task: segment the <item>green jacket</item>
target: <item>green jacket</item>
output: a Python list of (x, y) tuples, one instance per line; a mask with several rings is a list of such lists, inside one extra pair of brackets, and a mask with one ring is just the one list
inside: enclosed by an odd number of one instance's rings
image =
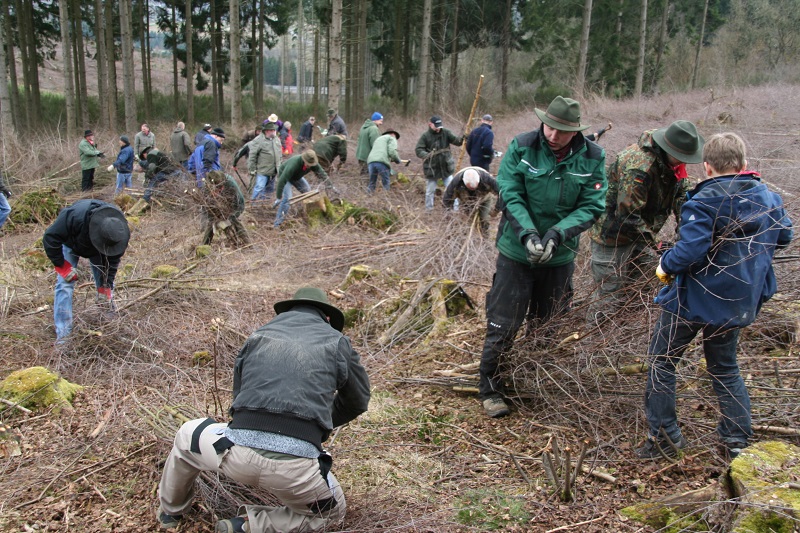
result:
[(203, 207), (209, 218), (213, 221), (227, 220), (232, 217), (238, 217), (244, 211), (245, 205), (245, 198), (239, 186), (231, 175), (225, 175), (225, 180), (217, 185), (207, 182), (207, 186), (202, 189), (205, 196), (205, 201)]
[(262, 134), (260, 134), (248, 143), (249, 148), (248, 159), (248, 171), (257, 173), (259, 175), (273, 177), (278, 174), (282, 160), (282, 149), (280, 139), (277, 135), (271, 139)]
[(278, 181), (276, 189), (276, 198), (281, 200), (284, 187), (288, 184), (292, 184), (298, 181), (310, 172), (314, 172), (321, 182), (327, 180), (328, 176), (324, 169), (318, 164), (312, 167), (307, 167), (303, 161), (301, 155), (295, 155), (287, 160), (281, 167)]
[(502, 200), (505, 204), (496, 246), (504, 256), (521, 263), (528, 263), (524, 240), (527, 235), (537, 233), (542, 237), (551, 228), (561, 235), (561, 243), (552, 260), (544, 265), (531, 265), (535, 268), (545, 268), (570, 264), (574, 259), (578, 247), (580, 234), (588, 229), (603, 212), (607, 187), (604, 150), (578, 133), (572, 141), (572, 152), (560, 162), (556, 161), (554, 154), (546, 143), (540, 126), (539, 130), (521, 134), (513, 139), (502, 161), (497, 180)]
[(589, 235), (595, 242), (611, 246), (642, 242), (654, 246), (660, 231), (672, 212), (679, 224), (681, 208), (691, 187), (688, 179), (677, 180), (673, 169), (668, 165), (666, 153), (653, 142), (652, 135), (655, 130), (643, 132), (637, 143), (627, 147), (618, 154), (616, 159), (609, 167), (605, 212), (593, 226)]
[(318, 158), (323, 162), (332, 163), (338, 155), (341, 163), (345, 163), (347, 159), (347, 140), (342, 138), (337, 135), (333, 135), (322, 138), (313, 144), (313, 149), (316, 153)]
[(459, 138), (449, 130), (443, 127), (437, 134), (429, 126), (418, 140), (415, 149), (415, 155), (423, 160), (423, 171), (426, 179), (433, 180), (444, 179), (453, 174), (455, 170), (455, 164), (449, 146), (454, 145), (460, 146), (464, 140), (463, 136)]
[(397, 152), (397, 140), (393, 134), (387, 134), (381, 136), (376, 139), (370, 152), (367, 159), (367, 163), (379, 162), (389, 166), (391, 161), (398, 163), (402, 162)]
[(381, 135), (378, 126), (370, 119), (366, 119), (359, 133), (356, 154), (357, 161), (367, 161), (371, 151), (377, 138)]
[(79, 150), (81, 169), (86, 170), (96, 168), (99, 166), (98, 156), (101, 153), (94, 145), (90, 144), (85, 138), (80, 141), (78, 148)]

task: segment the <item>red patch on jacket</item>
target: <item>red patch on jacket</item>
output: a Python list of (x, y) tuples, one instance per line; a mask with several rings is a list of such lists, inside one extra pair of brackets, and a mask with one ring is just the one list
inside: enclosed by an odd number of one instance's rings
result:
[(600, 182), (596, 182), (598, 183), (595, 183), (594, 188), (596, 190), (598, 190), (602, 188), (602, 184)]

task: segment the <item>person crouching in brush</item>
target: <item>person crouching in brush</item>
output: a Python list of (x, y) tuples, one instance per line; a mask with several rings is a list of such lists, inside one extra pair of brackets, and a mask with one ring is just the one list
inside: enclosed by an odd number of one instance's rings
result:
[(244, 210), (245, 200), (243, 193), (233, 178), (220, 171), (211, 171), (206, 176), (207, 187), (201, 189), (202, 201), (202, 215), (204, 229), (203, 240), (204, 245), (211, 244), (215, 232), (224, 232), (234, 247), (249, 244), (250, 240), (246, 230), (238, 218)]

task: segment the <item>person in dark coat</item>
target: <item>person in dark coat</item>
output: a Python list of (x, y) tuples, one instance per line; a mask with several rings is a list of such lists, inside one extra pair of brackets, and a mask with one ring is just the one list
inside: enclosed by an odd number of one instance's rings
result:
[(61, 342), (72, 331), (73, 315), (73, 293), (79, 276), (76, 270), (80, 258), (88, 258), (99, 300), (113, 307), (113, 293), (115, 277), (130, 238), (130, 231), (124, 215), (117, 207), (99, 200), (86, 199), (78, 201), (62, 210), (51, 226), (46, 229), (42, 241), (45, 252), (54, 266), (57, 276), (54, 300), (54, 315), (57, 343)]
[(117, 174), (116, 186), (115, 191), (115, 195), (120, 194), (124, 187), (132, 188), (132, 177), (134, 158), (134, 154), (133, 149), (130, 144), (129, 139), (125, 134), (119, 137), (120, 151), (116, 160), (108, 169), (109, 171), (116, 170)]
[(315, 122), (316, 120), (314, 116), (310, 116), (307, 121), (302, 124), (300, 129), (298, 135), (297, 141), (301, 144), (301, 151), (306, 148), (302, 144), (312, 141), (313, 137), (313, 129), (315, 126)]
[(268, 507), (245, 505), (241, 516), (220, 520), (214, 529), (219, 532), (243, 532), (290, 531), (299, 533), (334, 530), (345, 516), (346, 502), (341, 486), (331, 471), (332, 457), (322, 446), (334, 429), (351, 421), (367, 411), (371, 395), (369, 378), (349, 340), (343, 333), (344, 314), (330, 303), (323, 289), (304, 287), (296, 291), (293, 298), (274, 303), (276, 317), (251, 335), (240, 350), (233, 368), (233, 396), (229, 423), (218, 423), (211, 418), (188, 421), (178, 430), (173, 447), (164, 464), (158, 492), (159, 506), (157, 517), (162, 528), (177, 528), (192, 506), (194, 482), (202, 472), (212, 472), (267, 491), (279, 499), (282, 505)]
[[(489, 172), (480, 167), (468, 167), (455, 174), (453, 179), (448, 186), (443, 196), (443, 203), (445, 208), (465, 211), (471, 216), (477, 211), (480, 222), (480, 230), (484, 235), (488, 232), (490, 217), (497, 209), (499, 190), (497, 182)], [(455, 206), (458, 199), (459, 205)]]
[(487, 114), (481, 118), (481, 124), (470, 132), (466, 142), (466, 149), (469, 154), (470, 160), (470, 164), (475, 167), (480, 167), (488, 172), (494, 153), (493, 145), (494, 135), (492, 130), (493, 118), (491, 115)]

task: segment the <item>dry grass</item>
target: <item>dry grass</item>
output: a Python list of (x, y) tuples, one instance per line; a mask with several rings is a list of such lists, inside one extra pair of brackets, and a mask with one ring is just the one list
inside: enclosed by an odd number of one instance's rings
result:
[[(555, 351), (536, 347), (584, 327), (582, 302), (592, 290), (587, 246), (577, 259), (575, 310), (554, 325), (556, 333), (534, 332), (520, 340), (512, 368), (521, 394), (516, 415), (499, 422), (485, 419), (476, 399), (437, 386), (432, 373), (443, 362), (466, 364), (479, 357), (484, 331), (484, 296), (490, 285), (496, 254), (493, 239), (471, 234), (465, 217), (423, 213), (422, 190), (415, 183), (367, 198), (352, 163), (333, 178), (343, 197), (360, 206), (394, 211), (401, 222), (389, 232), (342, 223), (309, 230), (297, 216), (273, 231), (274, 211), (259, 206), (242, 217), (254, 243), (234, 250), (217, 237), (210, 256), (199, 261), (194, 254), (201, 237), (198, 211), (190, 203), (178, 209), (168, 201), (136, 222), (116, 293), (122, 312), (112, 319), (96, 306), (90, 283), (75, 291), (76, 333), (64, 351), (53, 350), (52, 314), (34, 310), (52, 302), (53, 273), (24, 268), (21, 254), (39, 239), (45, 227), (23, 227), (0, 238), (0, 376), (25, 365), (42, 364), (87, 387), (72, 413), (30, 418), (0, 407), (0, 417), (22, 432), (25, 454), (0, 466), (0, 526), (14, 528), (151, 531), (153, 492), (176, 423), (164, 408), (225, 418), (230, 395), (232, 361), (246, 336), (273, 316), (272, 304), (309, 282), (331, 290), (341, 287), (350, 266), (365, 263), (379, 273), (342, 290), (336, 304), (345, 310), (360, 309), (365, 317), (348, 331), (371, 376), (375, 393), (370, 412), (337, 433), (330, 446), (350, 503), (346, 531), (481, 531), (496, 523), (505, 531), (539, 531), (596, 518), (584, 531), (635, 531), (639, 526), (616, 519), (616, 508), (646, 496), (675, 492), (688, 485), (703, 484), (722, 473), (726, 465), (714, 450), (715, 407), (693, 352), (681, 375), (683, 420), (695, 451), (687, 461), (663, 473), (660, 466), (632, 462), (630, 449), (644, 434), (642, 407), (643, 376), (598, 376), (592, 371), (637, 361), (644, 353), (656, 312), (649, 289), (617, 321)], [(602, 139), (610, 158), (646, 129), (664, 126), (679, 117), (696, 121), (705, 135), (728, 129), (742, 133), (750, 149), (750, 161), (773, 187), (780, 187), (794, 220), (800, 220), (796, 154), (799, 97), (793, 88), (780, 86), (740, 90), (729, 88), (686, 95), (664, 95), (638, 103), (591, 99), (585, 103), (585, 120), (598, 126), (612, 120), (615, 128)], [(787, 308), (800, 297), (796, 262), (777, 265), (780, 292), (742, 341), (740, 358), (752, 388), (755, 423), (797, 426), (797, 375), (779, 372), (796, 365), (795, 346), (782, 337)], [(382, 347), (376, 340), (416, 290), (416, 280), (442, 276), (460, 282), (476, 305), (476, 312), (457, 317), (446, 335), (424, 343), (429, 317), (422, 316), (401, 339)], [(538, 459), (553, 437), (572, 444), (591, 439), (590, 466), (616, 470), (618, 485), (582, 477), (575, 503), (565, 507), (552, 499)], [(77, 139), (43, 139), (25, 143), (5, 137), (1, 145), (16, 193), (45, 184), (44, 178), (76, 161)], [(232, 501), (256, 497), (230, 485), (205, 483), (185, 531), (212, 531), (214, 516), (231, 512)], [(413, 160), (406, 172), (413, 177), (422, 170), (412, 150), (428, 119), (402, 120), (387, 114), (386, 126), (401, 131), (400, 154)], [(504, 151), (513, 135), (538, 125), (532, 112), (495, 119), (496, 148)], [(171, 265), (181, 270), (197, 262), (197, 267), (168, 282), (151, 275), (158, 265)], [(74, 167), (51, 179), (65, 190), (73, 190), (81, 175)], [(113, 188), (104, 177), (94, 195), (110, 201)], [(58, 480), (42, 500), (23, 507), (53, 479)], [(151, 124), (159, 139), (167, 139), (172, 124)], [(717, 124), (721, 112), (731, 113), (733, 124)], [(457, 118), (445, 115), (445, 125), (457, 131)], [(116, 139), (116, 132), (98, 132), (99, 139)], [(206, 351), (211, 360), (196, 360), (195, 353)], [(138, 300), (156, 287), (164, 287), (151, 296)], [(167, 190), (178, 200), (181, 188)]]

